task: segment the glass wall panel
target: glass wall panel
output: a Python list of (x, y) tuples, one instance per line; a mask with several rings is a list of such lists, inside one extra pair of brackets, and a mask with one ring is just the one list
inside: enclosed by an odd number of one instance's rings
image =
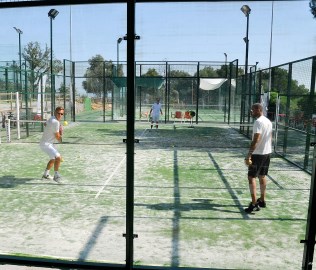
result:
[[(135, 248), (134, 259), (136, 265), (156, 265), (160, 266), (226, 269), (293, 269), (300, 268), (302, 258), (303, 246), (300, 241), (304, 234), (310, 176), (281, 158), (273, 156), (268, 178), (267, 199), (268, 207), (251, 215), (246, 214), (244, 210), (250, 202), (249, 188), (244, 158), (248, 151), (250, 142), (239, 130), (229, 128), (224, 124), (225, 116), (225, 101), (230, 100), (230, 123), (252, 124), (253, 120), (249, 117), (251, 103), (257, 102), (266, 91), (269, 77), (261, 78), (262, 87), (256, 83), (257, 78), (254, 73), (248, 76), (250, 91), (242, 94), (244, 69), (245, 43), (246, 17), (240, 10), (243, 3), (142, 3), (136, 5), (136, 31), (141, 39), (136, 41), (136, 58), (145, 61), (145, 55), (154, 60), (167, 62), (167, 77), (165, 87), (170, 108), (168, 116), (172, 121), (164, 123), (161, 115), (159, 129), (150, 129), (146, 122), (136, 122), (136, 133), (141, 143), (135, 145), (135, 232), (139, 237), (134, 239)], [(269, 63), (270, 16), (260, 19), (261, 28), (254, 16), (257, 11), (271, 13), (271, 3), (251, 2), (250, 35), (249, 66), (255, 66), (256, 58), (263, 57)], [(231, 85), (223, 83), (221, 87), (208, 91), (199, 87), (202, 79), (220, 79), (219, 72), (225, 65), (225, 53), (231, 61), (239, 58), (239, 65), (235, 61), (230, 72), (236, 72), (231, 78)], [(177, 118), (175, 114), (193, 110), (198, 111), (199, 124), (184, 122), (181, 116)], [(251, 136), (252, 127), (246, 126), (242, 128), (246, 135)], [(263, 43), (259, 44), (259, 36), (264, 38), (267, 49), (263, 49)], [(277, 4), (274, 9), (280, 13), (284, 6)], [(230, 52), (226, 51), (228, 44), (235, 44)], [(201, 64), (208, 59), (219, 63)], [(237, 50), (242, 52), (240, 58), (234, 55)], [(225, 14), (230, 14), (229, 19), (225, 20)], [(279, 27), (281, 23), (279, 18), (276, 23)], [(292, 207), (284, 207), (285, 202)], [(199, 68), (195, 66), (201, 61)], [(246, 105), (241, 108), (242, 101)], [(258, 197), (260, 195), (258, 182)], [(191, 61), (198, 61), (193, 65)]]
[[(22, 28), (22, 56), (27, 65), (22, 68), (23, 81), (19, 107), (14, 94), (20, 90), (19, 66), (14, 69), (5, 64), (0, 71), (0, 103), (1, 119), (4, 114), (12, 113), (11, 138), (12, 144), (6, 142), (6, 129), (2, 128), (0, 132), (1, 144), (0, 158), (6, 160), (6, 165), (1, 164), (0, 183), (0, 198), (1, 223), (0, 248), (2, 254), (19, 255), (52, 259), (56, 258), (60, 259), (121, 264), (125, 264), (125, 211), (126, 183), (125, 145), (122, 141), (125, 137), (127, 123), (115, 124), (111, 123), (112, 106), (111, 93), (115, 91), (112, 77), (113, 63), (117, 56), (116, 51), (117, 38), (126, 34), (126, 4), (110, 4), (106, 5), (85, 5), (12, 9), (1, 9), (1, 15), (4, 19), (6, 32), (14, 35), (14, 55), (5, 55), (18, 61), (18, 36), (12, 26)], [(54, 143), (63, 158), (59, 171), (62, 177), (61, 184), (56, 183), (53, 179), (41, 179), (50, 157), (38, 147), (44, 130), (42, 122), (51, 116), (51, 78), (50, 74), (51, 40), (53, 45), (53, 85), (55, 85), (55, 106), (65, 106), (65, 114), (62, 119), (63, 131), (63, 143)], [(51, 30), (48, 12), (54, 8), (60, 13), (53, 19)], [(17, 138), (18, 127), (15, 122), (19, 109), (21, 139)], [(113, 21), (108, 20), (108, 14), (113, 14)], [(73, 107), (76, 114), (76, 122), (72, 122), (74, 118)], [(50, 169), (50, 175), (54, 176), (54, 168)], [(108, 124), (103, 123), (105, 115)], [(126, 105), (126, 98), (122, 104)]]
[[(1, 9), (2, 27), (0, 34), (0, 74), (1, 149), (0, 198), (1, 225), (0, 248), (2, 254), (96, 262), (105, 262), (124, 265), (130, 258), (126, 258), (126, 231), (126, 213), (134, 206), (134, 248), (133, 261), (135, 265), (225, 269), (300, 269), (304, 247), (299, 241), (304, 238), (311, 176), (292, 163), (310, 171), (312, 152), (307, 143), (315, 139), (314, 118), (314, 96), (310, 97), (310, 88), (312, 59), (266, 69), (272, 56), (269, 46), (272, 8), (275, 12), (272, 66), (298, 59), (314, 52), (304, 44), (312, 44), (308, 37), (302, 37), (302, 29), (309, 34), (315, 27), (304, 18), (310, 16), (308, 7), (302, 8), (301, 1), (253, 1), (249, 3), (251, 7), (249, 41), (245, 37), (247, 18), (240, 10), (244, 2), (203, 2), (193, 1), (184, 3), (140, 3), (136, 4), (135, 69), (135, 117), (132, 121), (135, 126), (135, 163), (126, 165), (126, 127), (128, 101), (127, 74), (126, 36), (127, 14), (126, 3), (94, 4), (67, 6)], [(275, 129), (274, 145), (276, 150), (292, 162), (273, 154), (268, 176), (267, 207), (249, 215), (244, 211), (250, 200), (244, 156), (248, 152), (252, 128), (247, 125), (237, 130), (227, 126), (228, 116), (231, 124), (252, 124), (248, 109), (262, 96), (269, 97), (270, 104), (276, 105), (271, 118)], [(59, 184), (50, 179), (41, 179), (49, 158), (39, 147), (46, 120), (53, 114), (51, 106), (65, 106), (63, 118), (63, 142), (56, 145), (63, 158), (60, 169), (63, 183)], [(133, 178), (125, 173), (127, 165), (135, 167), (135, 204), (126, 206), (126, 182)], [(264, 68), (258, 81), (252, 72), (248, 79), (250, 87), (245, 87), (245, 57), (249, 60), (248, 67), (260, 65)], [(161, 102), (159, 125), (149, 123), (158, 121), (149, 112), (158, 97)], [(55, 8), (55, 17), (50, 17)], [(9, 135), (12, 143), (7, 143)], [(242, 91), (249, 88), (248, 94)]]

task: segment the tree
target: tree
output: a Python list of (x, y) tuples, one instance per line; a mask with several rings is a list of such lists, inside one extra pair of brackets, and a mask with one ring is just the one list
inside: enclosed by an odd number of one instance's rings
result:
[(220, 69), (217, 70), (217, 73), (218, 77), (223, 78), (227, 78), (229, 73), (229, 66), (228, 64), (226, 65), (221, 65)]
[[(29, 42), (25, 47), (23, 51), (22, 56), (26, 63), (26, 66), (32, 71), (28, 75), (28, 79), (33, 87), (37, 87), (39, 83), (40, 76), (45, 73), (50, 73), (50, 49), (46, 46), (44, 51), (40, 46), (39, 42)], [(53, 58), (53, 74), (57, 74), (63, 70), (63, 66), (61, 61)]]
[[(212, 67), (208, 66), (206, 67), (205, 67), (199, 71), (199, 73), (200, 77), (205, 78), (217, 78), (218, 76), (217, 72)], [(196, 77), (196, 74), (195, 75)]]
[(170, 100), (172, 103), (179, 104), (187, 104), (192, 103), (192, 91), (194, 78), (188, 73), (180, 70), (171, 70), (169, 74), (170, 88)]
[(140, 76), (145, 77), (162, 77), (156, 70), (155, 68), (149, 68), (146, 73), (145, 73)]
[[(205, 67), (199, 71), (199, 76), (202, 78), (228, 78), (230, 73), (230, 65), (228, 64), (226, 65), (221, 65), (220, 68), (216, 69), (213, 69), (215, 68), (209, 66)], [(237, 69), (238, 76), (244, 75), (244, 70), (240, 68)], [(236, 73), (235, 75), (234, 72), (236, 72), (236, 66), (233, 66), (233, 73), (236, 77)], [(195, 73), (194, 76), (197, 76), (197, 73)]]
[[(88, 60), (90, 67), (88, 67), (84, 75), (84, 77), (87, 79), (81, 83), (86, 92), (94, 94), (98, 97), (101, 97), (104, 90), (108, 91), (112, 89), (112, 85), (111, 81), (106, 78), (108, 77), (112, 77), (113, 71), (113, 65), (112, 61), (105, 61), (101, 55), (98, 54)], [(119, 66), (118, 75), (122, 75), (122, 68), (123, 67)]]
[(141, 74), (141, 76), (136, 78), (137, 93), (141, 96), (138, 97), (141, 98), (144, 103), (154, 102), (154, 98), (160, 97), (162, 100), (164, 96), (164, 92), (165, 88), (163, 87), (164, 83), (164, 79), (162, 75), (159, 74), (155, 68), (149, 68), (146, 72)]
[[(276, 92), (280, 94), (287, 94), (288, 86), (288, 70), (287, 70), (283, 68), (276, 67), (278, 68), (273, 68), (272, 73), (272, 87), (271, 91)], [(308, 93), (310, 91), (303, 85), (299, 85), (299, 81), (292, 79), (291, 82), (291, 91), (290, 95), (304, 95)], [(262, 72), (263, 88), (264, 89), (268, 89), (269, 75), (269, 71), (265, 71), (267, 72)]]
[[(309, 91), (304, 85), (299, 85), (298, 81), (293, 79), (289, 82), (291, 83), (290, 89), (290, 93), (288, 93), (288, 87), (289, 89), (288, 80), (289, 74), (287, 69), (277, 67), (272, 69), (272, 81), (269, 104), (268, 109), (269, 111), (274, 112), (276, 107), (276, 98), (278, 94), (284, 96), (291, 95), (287, 98), (291, 99), (291, 108), (290, 113), (294, 114), (294, 111), (302, 111), (302, 112), (306, 111), (306, 106), (308, 97), (305, 96), (308, 95)], [(263, 89), (268, 89), (269, 77), (269, 71), (262, 72), (262, 77)], [(286, 98), (281, 98), (280, 103), (280, 110), (284, 110), (286, 107)]]

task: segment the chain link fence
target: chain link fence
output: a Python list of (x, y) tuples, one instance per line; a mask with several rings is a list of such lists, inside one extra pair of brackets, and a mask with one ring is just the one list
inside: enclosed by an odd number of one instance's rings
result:
[[(216, 122), (227, 123), (238, 130), (247, 137), (251, 138), (253, 120), (250, 113), (251, 104), (258, 102), (264, 104), (268, 118), (274, 123), (275, 133), (274, 142), (275, 152), (307, 171), (311, 172), (312, 154), (310, 143), (315, 141), (316, 105), (314, 92), (315, 88), (315, 57), (308, 58), (263, 70), (256, 70), (256, 66), (250, 66), (250, 73), (245, 76), (243, 67), (238, 65), (238, 59), (230, 63), (204, 62), (136, 62), (135, 95), (135, 121), (149, 121), (150, 115), (150, 109), (156, 98), (160, 98), (163, 108), (164, 115), (162, 120), (166, 123), (170, 122), (182, 124), (188, 122), (197, 124), (201, 122), (209, 123)], [(72, 121), (99, 121), (126, 120), (127, 89), (126, 82), (126, 63), (107, 61), (73, 62), (64, 59), (63, 74), (40, 74), (28, 69), (20, 69), (15, 62), (6, 62), (0, 68), (0, 103), (2, 116), (9, 113), (12, 117), (16, 112), (15, 93), (18, 92), (20, 96), (20, 120), (46, 120), (52, 113), (52, 107), (63, 106), (65, 110), (65, 120)], [(25, 134), (29, 134), (31, 124), (25, 124)]]

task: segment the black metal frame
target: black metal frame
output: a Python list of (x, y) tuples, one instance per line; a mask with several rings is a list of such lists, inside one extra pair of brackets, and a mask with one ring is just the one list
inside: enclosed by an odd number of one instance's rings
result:
[[(133, 225), (134, 211), (134, 119), (135, 113), (134, 109), (135, 99), (135, 51), (135, 7), (136, 3), (171, 2), (194, 2), (191, 0), (172, 0), (167, 1), (157, 0), (152, 0), (148, 1), (144, 0), (118, 0), (114, 1), (104, 0), (71, 0), (67, 1), (53, 0), (46, 1), (41, 1), (0, 2), (0, 8), (34, 7), (41, 6), (53, 6), (87, 4), (96, 4), (119, 3), (127, 4), (127, 90), (127, 96), (129, 101), (127, 105), (127, 167), (126, 188), (127, 192), (126, 197), (126, 234), (123, 235), (126, 237), (126, 265), (115, 265), (95, 263), (91, 263), (79, 261), (47, 260), (49, 259), (19, 257), (15, 256), (0, 256), (0, 263), (35, 266), (50, 267), (77, 267), (83, 269), (165, 269), (162, 267), (141, 267), (133, 266), (133, 249), (134, 229)], [(314, 252), (316, 225), (316, 188), (314, 184), (315, 176), (315, 154), (314, 159), (313, 174), (311, 184), (311, 189), (306, 234), (306, 239), (301, 241), (304, 243), (303, 269), (312, 269), (313, 256)], [(226, 2), (218, 0), (198, 0), (201, 2)], [(276, 0), (279, 1), (289, 1), (287, 0)]]
[[(310, 189), (309, 205), (308, 212), (306, 228), (305, 239), (300, 242), (304, 243), (304, 247), (302, 267), (303, 270), (310, 270), (312, 269), (314, 253), (315, 244), (316, 228), (316, 188), (315, 184), (316, 170), (316, 142), (311, 142), (310, 146), (314, 147), (313, 156), (313, 160), (312, 173)], [(315, 81), (316, 67), (316, 58), (313, 56), (312, 72), (311, 81), (311, 89), (310, 94), (313, 96), (315, 92), (315, 85), (316, 79)], [(310, 99), (311, 103), (313, 99)]]
[[(4, 2), (0, 2), (0, 8), (7, 8), (28, 7), (51, 6), (55, 6), (76, 5), (99, 4), (111, 4), (115, 3), (117, 4), (121, 3), (124, 4), (130, 2), (127, 0), (72, 0), (65, 1), (55, 0), (45, 0), (29, 1), (25, 0), (27, 1)], [(139, 3), (150, 3), (171, 2), (169, 3), (175, 2), (173, 3), (180, 2), (194, 2), (196, 1), (188, 0), (135, 0), (132, 2)], [(231, 1), (225, 0), (198, 0), (198, 2), (229, 2)], [(279, 2), (298, 1), (296, 0), (277, 0), (275, 1)], [(258, 2), (262, 0), (260, 0), (251, 0), (249, 1)]]
[(315, 142), (310, 145), (314, 147), (313, 158), (313, 170), (312, 174), (310, 190), (309, 207), (307, 221), (305, 237), (305, 239), (299, 242), (304, 243), (304, 248), (302, 265), (302, 269), (305, 270), (311, 270), (313, 265), (314, 250), (315, 246), (316, 226), (316, 188), (315, 184), (316, 166), (316, 142)]

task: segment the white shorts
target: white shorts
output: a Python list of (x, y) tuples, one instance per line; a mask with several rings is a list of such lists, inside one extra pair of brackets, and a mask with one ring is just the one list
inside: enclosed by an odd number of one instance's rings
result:
[(156, 114), (157, 115), (152, 115), (152, 122), (159, 122), (160, 117), (159, 113), (158, 115)]
[(46, 144), (40, 144), (40, 146), (41, 150), (47, 154), (48, 154), (48, 155), (50, 159), (54, 159), (61, 156), (57, 149), (55, 148), (54, 144), (48, 143), (44, 143)]

